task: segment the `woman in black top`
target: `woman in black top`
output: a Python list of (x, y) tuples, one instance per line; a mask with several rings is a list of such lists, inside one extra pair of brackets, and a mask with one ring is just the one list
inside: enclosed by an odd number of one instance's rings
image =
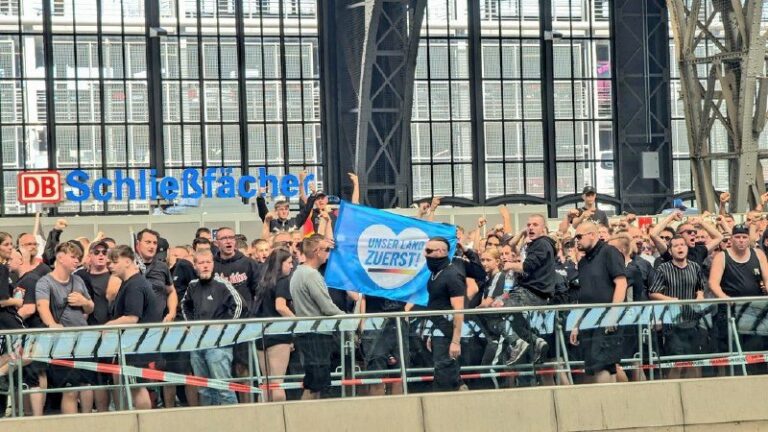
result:
[[(22, 322), (16, 310), (23, 305), (23, 293), (20, 295), (14, 295), (14, 285), (11, 281), (8, 264), (14, 249), (11, 235), (5, 232), (0, 232), (0, 330), (10, 330), (23, 328)], [(6, 348), (4, 343), (0, 348), (0, 354)]]
[[(293, 268), (293, 255), (287, 249), (277, 248), (272, 251), (265, 264), (266, 268), (259, 283), (255, 297), (257, 304), (254, 308), (254, 315), (261, 318), (291, 317), (295, 315), (290, 307), (291, 302), (290, 289), (290, 278)], [(256, 341), (258, 358), (262, 373), (266, 376), (268, 385), (283, 383), (283, 378), (270, 378), (270, 376), (282, 377), (286, 373), (292, 347), (292, 336), (288, 334), (272, 334)], [(274, 388), (267, 391), (268, 401), (282, 401), (286, 399), (284, 389)], [(266, 326), (264, 332), (268, 334), (270, 326)]]

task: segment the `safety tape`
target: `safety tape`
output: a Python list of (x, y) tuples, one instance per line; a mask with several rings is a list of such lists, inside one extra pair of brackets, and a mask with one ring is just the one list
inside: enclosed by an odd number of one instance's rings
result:
[[(156, 369), (101, 363), (54, 359), (42, 360), (34, 359), (54, 365), (87, 370), (100, 373), (106, 373), (141, 378), (150, 380), (222, 390), (228, 390), (241, 393), (260, 393), (265, 390), (284, 389), (303, 389), (302, 382), (278, 382), (262, 384), (257, 387), (202, 377), (161, 371)], [(634, 365), (622, 365), (623, 370), (640, 370), (703, 367), (717, 367), (750, 364), (768, 363), (768, 354), (751, 354), (749, 355), (736, 355), (718, 358), (683, 361), (663, 362), (654, 364)], [(585, 374), (585, 369), (565, 369), (544, 368), (533, 371), (515, 371), (468, 373), (459, 375), (464, 380), (545, 375), (554, 375), (560, 373)], [(385, 384), (399, 383), (403, 381), (401, 377), (391, 377), (389, 378), (364, 378), (333, 380), (330, 386), (351, 386)], [(430, 382), (434, 381), (434, 376), (412, 376), (405, 379), (409, 383)]]
[(34, 360), (44, 362), (53, 365), (87, 370), (99, 373), (105, 373), (146, 379), (149, 380), (173, 383), (180, 385), (188, 385), (209, 388), (219, 390), (227, 390), (242, 393), (261, 393), (260, 389), (245, 384), (229, 382), (203, 377), (166, 372), (149, 368), (142, 368), (128, 365), (122, 366), (115, 364), (101, 363), (55, 359), (39, 360)]

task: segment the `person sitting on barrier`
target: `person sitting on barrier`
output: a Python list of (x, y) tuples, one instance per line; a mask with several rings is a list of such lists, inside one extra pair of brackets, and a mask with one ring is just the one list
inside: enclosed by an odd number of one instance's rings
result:
[[(259, 283), (254, 300), (254, 305), (251, 316), (263, 318), (294, 317), (291, 307), (292, 300), (290, 290), (290, 282), (294, 265), (293, 256), (288, 249), (280, 247), (273, 250), (266, 260), (265, 269)], [(268, 388), (266, 392), (266, 401), (282, 401), (286, 400), (285, 390), (279, 387), (283, 381), (283, 377), (286, 373), (292, 349), (293, 339), (290, 334), (271, 334), (255, 342), (261, 374), (266, 377)], [(269, 325), (264, 332), (269, 333)]]
[[(151, 284), (141, 273), (136, 263), (136, 255), (131, 247), (126, 245), (119, 245), (109, 250), (109, 269), (115, 277), (119, 278), (122, 282), (111, 308), (110, 320), (105, 325), (118, 325), (156, 323), (162, 321), (163, 315), (154, 304), (156, 298)], [(131, 387), (133, 404), (136, 409), (152, 409), (152, 403), (146, 387)], [(126, 356), (126, 361), (129, 365), (141, 368), (146, 368), (157, 359), (154, 354), (132, 354)], [(112, 377), (116, 383), (121, 382), (119, 374)], [(128, 377), (122, 377), (123, 381)]]
[[(652, 284), (649, 289), (651, 299), (663, 301), (699, 299), (704, 299), (705, 281), (700, 266), (696, 263), (688, 260), (688, 249), (687, 240), (681, 236), (676, 236), (671, 240), (670, 251), (673, 260), (662, 264), (658, 267)], [(690, 306), (676, 307), (671, 308), (678, 313), (671, 317), (672, 322), (664, 322), (663, 341), (663, 351), (665, 355), (676, 356), (687, 355), (694, 356), (702, 353), (706, 340), (706, 336), (700, 328), (696, 311)], [(675, 368), (669, 371), (667, 378), (674, 379), (683, 377), (690, 378), (697, 378), (701, 377), (700, 367), (685, 369)], [(664, 317), (670, 318), (666, 313)]]
[[(321, 234), (313, 234), (302, 242), (302, 252), (306, 258), (305, 262), (296, 269), (290, 281), (290, 291), (296, 316), (303, 317), (329, 316), (345, 314), (333, 302), (329, 294), (328, 289), (322, 276), (318, 270), (327, 260), (331, 250), (330, 243)], [(328, 390), (331, 384), (331, 355), (334, 348), (334, 337), (330, 334), (317, 332), (296, 335), (296, 344), (303, 356), (302, 361), (305, 372), (303, 383), (304, 391), (301, 399), (319, 399), (324, 391)]]
[[(194, 265), (199, 279), (191, 281), (183, 299), (181, 309), (185, 321), (239, 319), (244, 310), (243, 299), (229, 281), (214, 274), (214, 261), (213, 254), (209, 251), (195, 252), (194, 259)], [(233, 355), (231, 347), (219, 347), (195, 351), (190, 354), (190, 359), (195, 375), (218, 380), (228, 380), (232, 378), (231, 370)], [(237, 404), (237, 398), (232, 390), (219, 390), (208, 388), (199, 388), (200, 405), (218, 405)]]
[[(556, 257), (555, 243), (547, 234), (546, 219), (541, 215), (533, 215), (528, 218), (527, 225), (527, 237), (528, 243), (523, 252), (524, 259), (513, 263), (508, 267), (518, 275), (518, 281), (517, 288), (512, 291), (504, 302), (504, 306), (510, 307), (521, 306), (533, 306), (546, 305), (554, 294), (556, 281), (555, 265)], [(532, 363), (538, 362), (548, 349), (548, 343), (531, 331), (530, 324), (525, 314), (514, 314), (512, 323), (514, 331), (520, 338), (509, 349), (509, 364), (513, 364), (519, 360), (530, 346), (534, 348)]]
[[(574, 236), (579, 250), (585, 253), (578, 263), (579, 279), (579, 304), (602, 303), (622, 303), (626, 300), (627, 288), (626, 270), (621, 252), (598, 238), (598, 226), (591, 222), (586, 222), (579, 225)], [(580, 320), (575, 323), (570, 335), (570, 342), (574, 345), (580, 345), (589, 381), (600, 383), (609, 383), (616, 382), (616, 364), (620, 361), (622, 340), (616, 330), (615, 316), (618, 311), (610, 310), (611, 314), (605, 314), (609, 318), (607, 324), (599, 323), (595, 328), (579, 330)]]
[[(38, 281), (35, 288), (36, 296), (36, 307), (42, 321), (48, 328), (75, 327), (83, 327), (88, 325), (87, 316), (94, 311), (94, 303), (82, 279), (73, 273), (79, 265), (84, 252), (74, 244), (67, 242), (57, 246), (54, 269)], [(50, 380), (53, 388), (88, 386), (95, 383), (94, 373), (68, 367), (52, 365), (49, 370)], [(61, 410), (62, 414), (73, 414), (78, 412), (78, 399), (82, 413), (90, 413), (93, 408), (93, 391), (67, 391), (62, 394)]]

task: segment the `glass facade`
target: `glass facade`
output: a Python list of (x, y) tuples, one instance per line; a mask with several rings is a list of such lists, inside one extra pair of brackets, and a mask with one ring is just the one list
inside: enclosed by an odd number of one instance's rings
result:
[[(324, 145), (321, 124), (320, 25), (316, 0), (71, 0), (0, 0), (0, 135), (3, 165), (0, 187), (4, 193), (3, 215), (31, 213), (38, 208), (17, 203), (16, 174), (31, 169), (83, 170), (93, 177), (115, 178), (117, 170), (136, 176), (139, 169), (158, 168), (177, 176), (184, 168), (230, 167), (235, 176), (264, 166), (274, 175), (308, 170), (316, 175), (322, 188)], [(557, 199), (567, 200), (585, 185), (595, 185), (601, 194), (616, 195), (613, 184), (614, 142), (608, 0), (429, 0), (423, 21), (414, 82), (411, 139), (413, 199), (442, 195), (480, 204), (488, 200), (541, 201), (550, 182), (557, 181)], [(64, 202), (57, 209), (62, 214), (98, 214), (148, 211), (151, 202), (127, 200)], [(541, 66), (543, 31), (540, 15), (542, 4), (551, 4), (551, 28), (558, 34), (553, 43), (554, 80), (547, 82)], [(556, 160), (553, 173), (545, 170), (548, 145)], [(553, 106), (542, 97), (545, 86), (552, 87)], [(159, 24), (159, 40), (155, 38), (150, 20)], [(161, 102), (155, 117), (153, 99)], [(548, 136), (547, 121), (555, 125)], [(163, 147), (154, 149), (155, 137)]]
[[(540, 8), (547, 3), (536, 0), (483, 0), (468, 3), (461, 0), (430, 0), (422, 29), (423, 37), (418, 57), (412, 123), (412, 139), (414, 199), (436, 196), (460, 197), (477, 202), (511, 196), (509, 200), (526, 201), (529, 197), (543, 199), (548, 181), (557, 181), (557, 199), (579, 194), (585, 185), (594, 185), (599, 193), (614, 196), (614, 149), (609, 2), (604, 0), (551, 0), (552, 30), (560, 36), (553, 41), (553, 82), (547, 83), (541, 69), (542, 59)], [(549, 180), (545, 172), (545, 121), (554, 121), (555, 174)], [(470, 100), (477, 97), (474, 91), (481, 92), (475, 113), (484, 148), (480, 161), (474, 161)], [(483, 166), (484, 197), (474, 196), (472, 162)], [(479, 40), (479, 47), (473, 47), (480, 63), (479, 75), (473, 76), (464, 70), (473, 61), (467, 55), (474, 40)], [(554, 118), (546, 119), (542, 88), (552, 84)], [(468, 8), (474, 8), (480, 23), (472, 27)]]

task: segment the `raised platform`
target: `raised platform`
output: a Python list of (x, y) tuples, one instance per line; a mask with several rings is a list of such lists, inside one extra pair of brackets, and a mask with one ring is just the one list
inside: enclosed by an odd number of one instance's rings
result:
[(626, 431), (751, 431), (768, 430), (768, 407), (763, 398), (768, 382), (768, 376), (665, 381), (640, 383), (522, 389), (415, 395), (399, 397), (379, 397), (183, 409), (0, 420), (3, 430), (18, 432), (37, 432), (43, 430), (55, 430), (59, 432), (80, 432), (92, 430), (107, 430), (111, 432), (180, 432), (203, 431), (251, 432), (262, 431), (278, 432), (399, 431), (405, 432), (486, 431), (506, 430), (515, 431), (559, 431), (563, 432), (619, 430)]

